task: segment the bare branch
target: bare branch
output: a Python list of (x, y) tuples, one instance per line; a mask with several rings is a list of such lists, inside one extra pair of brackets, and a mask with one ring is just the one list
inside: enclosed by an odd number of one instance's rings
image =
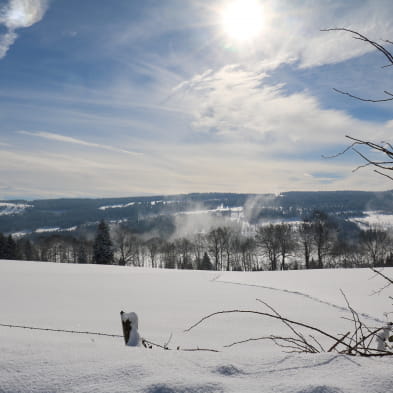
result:
[(320, 352), (325, 352), (325, 350), (318, 340), (312, 335), (310, 335), (310, 338), (314, 340), (314, 341), (320, 349)]
[(371, 267), (371, 270), (374, 271), (374, 272), (382, 277), (391, 284), (393, 284), (393, 280), (384, 274), (380, 271), (375, 268)]
[[(374, 172), (378, 174), (386, 177), (393, 181), (393, 177), (381, 171), (393, 171), (393, 145), (387, 142), (381, 142), (381, 145), (374, 142), (363, 140), (347, 135), (345, 137), (351, 141), (350, 145), (342, 151), (332, 156), (321, 156), (326, 159), (335, 158), (344, 154), (350, 150), (352, 150), (362, 158), (366, 162), (363, 164), (358, 166), (351, 171), (355, 172), (361, 169), (369, 166), (373, 166), (382, 170), (374, 169)], [(365, 146), (374, 151), (385, 155), (389, 160), (372, 160), (364, 154), (354, 147), (358, 146)]]
[(390, 179), (391, 180), (393, 180), (393, 177), (390, 176), (384, 173), (377, 170), (374, 170), (374, 172), (378, 174), (386, 177)]
[(234, 342), (230, 344), (225, 345), (224, 347), (229, 348), (237, 345), (256, 341), (269, 340), (273, 341), (277, 346), (288, 348), (295, 349), (302, 352), (310, 352), (314, 353), (319, 351), (313, 350), (305, 345), (302, 340), (291, 337), (283, 337), (271, 335), (269, 336), (260, 337), (254, 338), (250, 338)]
[[(328, 29), (322, 29), (323, 32), (340, 31), (348, 32), (354, 34), (354, 39), (360, 40), (365, 42), (369, 44), (374, 47), (377, 51), (381, 52), (388, 61), (390, 63), (381, 68), (385, 68), (393, 65), (393, 54), (387, 49), (382, 45), (372, 40), (356, 31), (350, 29), (344, 28), (330, 28)], [(384, 94), (390, 96), (389, 98), (375, 99), (364, 98), (345, 91), (339, 89), (335, 88), (333, 90), (341, 94), (346, 95), (354, 99), (365, 102), (379, 103), (380, 102), (393, 101), (393, 94), (387, 91), (384, 91)], [(391, 44), (391, 41), (385, 40), (384, 42)]]
[(355, 142), (353, 143), (342, 151), (334, 155), (330, 156), (321, 155), (323, 156), (321, 157), (327, 159), (336, 158), (340, 156), (343, 155), (350, 150), (356, 145), (357, 145), (357, 142)]
[[(154, 347), (156, 347), (160, 348), (164, 350), (173, 350), (166, 345), (167, 344), (163, 345), (158, 344), (146, 339), (142, 339), (142, 343), (144, 347), (151, 349)], [(194, 351), (198, 351), (219, 352), (219, 351), (214, 349), (198, 348), (200, 347), (194, 348), (183, 348), (177, 347), (176, 350), (181, 351), (188, 351), (186, 352)]]
[(164, 345), (165, 348), (168, 348), (169, 344), (171, 341), (173, 336), (172, 332), (171, 332), (169, 337), (167, 341)]
[(340, 344), (349, 336), (350, 332), (347, 332), (346, 334), (342, 336), (342, 338), (337, 341), (333, 344), (334, 345), (330, 347), (327, 352), (331, 352)]
[[(336, 88), (333, 88), (334, 91), (343, 95), (345, 95), (358, 100), (365, 102), (370, 102), (375, 103), (388, 101), (392, 101), (393, 99), (393, 97), (384, 99), (369, 99), (360, 97), (352, 94), (348, 92), (343, 91)], [(386, 91), (383, 93), (387, 94)], [(389, 95), (391, 95), (390, 92)], [(389, 66), (391, 66), (390, 64)], [(387, 67), (386, 65), (385, 67)]]
[(176, 349), (181, 351), (188, 352), (193, 352), (198, 351), (209, 352), (213, 352), (218, 353), (219, 351), (214, 349), (202, 348), (196, 347), (198, 348), (178, 348)]
[[(302, 341), (304, 342), (302, 343), (308, 344), (306, 340), (302, 334), (295, 330), (293, 326), (291, 326), (291, 324), (281, 319), (284, 324)], [(257, 301), (261, 303), (267, 307), (272, 311), (279, 317), (282, 318), (282, 316), (271, 306), (265, 302), (260, 299), (256, 299)]]
[[(291, 320), (277, 315), (264, 312), (261, 312), (253, 310), (242, 310), (236, 309), (238, 310), (227, 310), (215, 312), (208, 315), (202, 318), (187, 329), (186, 328), (185, 333), (190, 331), (207, 320), (213, 317), (218, 315), (239, 313), (242, 314), (246, 313), (247, 314), (252, 314), (262, 316), (279, 320), (283, 322), (286, 322), (290, 324), (300, 326), (310, 330), (315, 331), (319, 333), (324, 336), (329, 338), (335, 342), (339, 339), (331, 334), (323, 330), (304, 323)], [(343, 342), (343, 345), (348, 348), (351, 346), (348, 344)]]
[[(374, 47), (384, 55), (391, 64), (393, 64), (393, 55), (385, 47), (381, 45), (356, 31), (350, 29), (344, 28), (330, 28), (328, 29), (322, 29), (321, 31), (327, 32), (332, 31), (342, 31), (349, 32), (355, 35), (353, 38), (361, 40), (368, 43)], [(384, 41), (390, 43), (392, 42), (386, 41)]]

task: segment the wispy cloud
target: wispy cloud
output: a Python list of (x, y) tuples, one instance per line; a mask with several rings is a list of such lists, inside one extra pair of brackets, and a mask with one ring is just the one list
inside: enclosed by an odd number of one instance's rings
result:
[(16, 30), (22, 28), (27, 28), (40, 21), (43, 17), (48, 7), (48, 0), (9, 0), (8, 4), (5, 5), (0, 8), (0, 24), (4, 25), (7, 30), (7, 32), (0, 37), (0, 59), (4, 57), (11, 46), (16, 40), (17, 38)]
[(61, 142), (69, 143), (94, 148), (102, 149), (120, 153), (127, 154), (135, 156), (136, 155), (141, 155), (144, 153), (135, 152), (127, 150), (114, 147), (113, 146), (100, 144), (86, 141), (79, 139), (58, 134), (54, 133), (44, 132), (34, 132), (22, 130), (17, 132), (20, 134), (42, 138), (56, 141)]
[(178, 105), (185, 107), (193, 118), (193, 127), (209, 136), (232, 142), (252, 142), (260, 144), (260, 150), (275, 154), (292, 152), (299, 153), (329, 147), (343, 142), (343, 136), (354, 129), (359, 137), (368, 136), (371, 127), (378, 138), (388, 138), (391, 131), (388, 123), (380, 125), (370, 122), (355, 119), (343, 111), (322, 108), (317, 98), (306, 91), (289, 94), (285, 91), (283, 84), (270, 85), (267, 81), (264, 71), (241, 65), (226, 66), (215, 72), (210, 71), (196, 76), (189, 81), (183, 83), (175, 90), (176, 94), (173, 99), (177, 100)]

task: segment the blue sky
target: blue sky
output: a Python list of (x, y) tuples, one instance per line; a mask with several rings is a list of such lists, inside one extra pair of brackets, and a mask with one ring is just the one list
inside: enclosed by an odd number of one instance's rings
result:
[[(392, 182), (368, 169), (351, 172), (362, 161), (353, 152), (329, 161), (321, 156), (333, 154), (347, 147), (346, 134), (379, 142), (391, 139), (393, 128), (393, 103), (363, 103), (335, 93), (333, 87), (371, 98), (382, 98), (384, 90), (393, 90), (390, 68), (380, 68), (387, 63), (381, 55), (347, 33), (319, 31), (324, 28), (343, 27), (356, 30), (376, 40), (393, 39), (393, 3), (389, 0), (242, 0), (240, 7), (237, 0), (0, 0), (0, 199), (68, 197), (96, 197), (219, 191), (259, 193), (293, 190), (337, 190), (341, 189), (380, 190), (392, 188)], [(250, 19), (245, 25), (235, 19), (244, 12)], [(237, 11), (228, 17), (232, 6)]]

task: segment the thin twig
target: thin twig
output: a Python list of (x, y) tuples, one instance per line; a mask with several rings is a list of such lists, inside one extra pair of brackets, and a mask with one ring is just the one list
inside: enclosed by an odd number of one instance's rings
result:
[[(294, 328), (291, 324), (283, 320), (281, 321), (300, 339), (304, 344), (313, 348), (314, 350), (315, 348), (308, 343), (304, 336), (295, 329)], [(279, 317), (282, 318), (282, 316), (271, 306), (267, 303), (263, 301), (260, 299), (256, 299), (257, 301), (261, 303), (267, 307)]]
[(377, 274), (384, 278), (386, 280), (391, 284), (393, 284), (393, 280), (384, 274), (380, 271), (375, 268), (371, 267), (370, 269), (373, 271)]
[(327, 352), (331, 352), (340, 344), (349, 336), (350, 332), (347, 332), (346, 334), (342, 336), (342, 338), (337, 341), (334, 345), (329, 348)]
[[(392, 101), (393, 99), (393, 97), (382, 99), (373, 99), (363, 98), (359, 96), (357, 96), (348, 92), (346, 92), (336, 88), (333, 88), (334, 91), (340, 94), (345, 95), (363, 102), (368, 102), (377, 103), (381, 102)], [(387, 92), (383, 92), (386, 94), (388, 94)], [(389, 93), (390, 96), (393, 95)]]
[(169, 337), (167, 341), (164, 345), (164, 347), (168, 348), (169, 344), (172, 339), (172, 335), (173, 336), (172, 332), (171, 332)]
[[(330, 28), (320, 30), (325, 32), (336, 31), (340, 31), (349, 32), (354, 34), (354, 39), (360, 40), (366, 42), (372, 46), (384, 55), (387, 60), (388, 60), (389, 64), (382, 67), (385, 68), (393, 65), (393, 54), (387, 49), (382, 45), (372, 40), (356, 31), (350, 29), (344, 28)], [(342, 90), (334, 88), (333, 90), (341, 94), (351, 97), (351, 98), (365, 102), (371, 102), (376, 103), (389, 101), (393, 101), (393, 94), (386, 90), (383, 92), (391, 98), (374, 99), (364, 98)], [(385, 40), (384, 42), (391, 44), (391, 41)]]
[[(183, 348), (177, 347), (176, 350), (181, 351), (185, 351), (189, 352), (194, 351), (202, 351), (215, 352), (219, 352), (219, 351), (215, 349), (202, 348), (196, 347), (198, 348)], [(162, 349), (165, 350), (174, 350), (165, 345), (161, 345), (153, 342), (149, 340), (143, 339), (143, 342), (153, 347), (157, 347)]]

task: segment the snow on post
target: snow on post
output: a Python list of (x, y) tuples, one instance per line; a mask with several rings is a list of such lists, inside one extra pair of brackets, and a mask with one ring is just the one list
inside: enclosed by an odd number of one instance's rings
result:
[(137, 314), (133, 312), (127, 313), (121, 311), (120, 313), (121, 317), (123, 332), (125, 343), (128, 346), (141, 346), (141, 338), (138, 331), (138, 318)]
[(393, 324), (392, 322), (388, 322), (383, 328), (381, 332), (376, 334), (377, 350), (381, 351), (385, 351), (388, 349), (387, 346), (388, 341), (390, 341), (390, 336), (389, 338), (390, 333), (393, 329)]

